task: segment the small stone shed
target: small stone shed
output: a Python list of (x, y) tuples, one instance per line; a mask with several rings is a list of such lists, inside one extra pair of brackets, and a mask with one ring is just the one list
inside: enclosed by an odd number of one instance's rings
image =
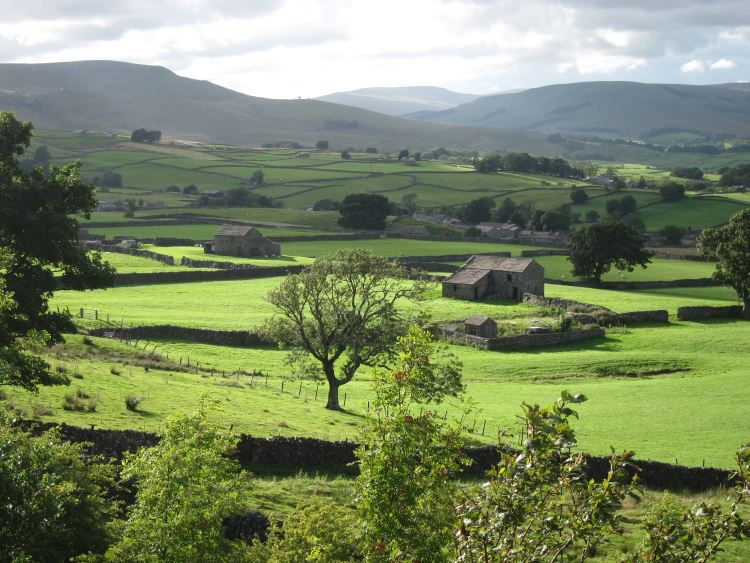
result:
[(487, 316), (479, 315), (468, 317), (464, 324), (464, 330), (465, 334), (488, 338), (495, 338), (497, 335), (497, 324), (494, 320)]
[(521, 301), (525, 293), (529, 293), (544, 296), (544, 268), (533, 259), (504, 258), (492, 256), (473, 256), (464, 263), (460, 270), (442, 282), (442, 296), (459, 299), (474, 300), (484, 299), (492, 297), (496, 298)]
[(224, 225), (214, 236), (214, 241), (204, 245), (204, 252), (212, 254), (243, 257), (281, 256), (281, 249), (279, 244), (265, 237), (254, 227), (237, 225)]

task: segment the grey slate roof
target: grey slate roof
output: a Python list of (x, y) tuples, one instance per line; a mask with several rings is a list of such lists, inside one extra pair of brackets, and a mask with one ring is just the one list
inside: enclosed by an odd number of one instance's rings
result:
[(523, 272), (533, 263), (532, 259), (507, 258), (503, 257), (486, 256), (473, 256), (464, 263), (463, 269), (504, 271), (517, 272)]
[(215, 236), (238, 236), (242, 237), (247, 236), (254, 238), (262, 237), (261, 233), (258, 230), (251, 226), (233, 225), (224, 225), (216, 234)]
[(468, 269), (464, 269), (457, 272), (443, 281), (443, 283), (462, 284), (472, 285), (478, 282), (485, 277), (489, 275), (489, 270)]
[(468, 317), (464, 324), (472, 326), (481, 326), (487, 323), (496, 324), (494, 320), (487, 316), (483, 315), (477, 315)]

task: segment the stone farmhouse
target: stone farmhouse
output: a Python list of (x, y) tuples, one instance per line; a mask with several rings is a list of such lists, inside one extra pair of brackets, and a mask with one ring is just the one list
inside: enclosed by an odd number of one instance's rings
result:
[(442, 296), (459, 299), (476, 300), (491, 298), (514, 300), (520, 301), (525, 293), (544, 296), (544, 268), (533, 259), (522, 259), (491, 256), (473, 256), (464, 263), (460, 270), (442, 282)]
[(280, 244), (266, 238), (254, 227), (237, 225), (224, 225), (214, 236), (214, 241), (204, 244), (204, 252), (211, 254), (244, 257), (281, 256)]

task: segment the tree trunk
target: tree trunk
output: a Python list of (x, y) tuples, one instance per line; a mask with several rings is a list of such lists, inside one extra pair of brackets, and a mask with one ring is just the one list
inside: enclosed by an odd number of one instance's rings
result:
[(338, 411), (342, 410), (339, 401), (339, 383), (330, 381), (328, 383), (329, 386), (327, 403), (325, 408), (330, 410), (334, 410)]
[(336, 379), (333, 364), (328, 363), (324, 363), (323, 370), (329, 387), (327, 403), (325, 408), (331, 410), (335, 410), (339, 411), (342, 410), (339, 401), (339, 392), (340, 382)]
[(746, 299), (748, 300), (744, 300), (743, 305), (742, 317), (746, 320), (750, 320), (750, 299)]

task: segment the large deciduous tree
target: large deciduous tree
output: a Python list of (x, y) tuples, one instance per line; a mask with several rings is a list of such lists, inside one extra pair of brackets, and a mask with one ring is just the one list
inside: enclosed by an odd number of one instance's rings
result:
[(728, 224), (721, 227), (704, 230), (698, 238), (698, 250), (705, 255), (714, 255), (718, 257), (718, 262), (713, 277), (735, 290), (743, 305), (745, 318), (750, 318), (750, 209), (746, 209), (732, 216)]
[(375, 194), (358, 193), (349, 195), (344, 198), (339, 207), (341, 217), (338, 222), (341, 227), (353, 229), (360, 229), (385, 230), (385, 223), (390, 207), (390, 203), (387, 197), (381, 195)]
[(610, 270), (613, 264), (619, 270), (633, 271), (636, 266), (646, 267), (652, 255), (645, 247), (645, 238), (635, 229), (619, 221), (607, 221), (591, 225), (577, 230), (572, 234), (570, 244), (570, 260), (573, 266), (573, 275), (595, 282), (600, 282), (602, 275)]
[(329, 256), (320, 257), (309, 267), (301, 273), (288, 276), (267, 298), (278, 314), (267, 323), (266, 332), (272, 339), (290, 347), (290, 357), (300, 372), (324, 377), (328, 384), (329, 390), (326, 408), (339, 411), (339, 388), (352, 380), (359, 367), (375, 365), (384, 361), (392, 354), (396, 338), (406, 332), (411, 321), (399, 306), (401, 301), (419, 299), (424, 292), (424, 284), (418, 280), (405, 280), (405, 270), (400, 266), (363, 249), (346, 249)]
[(93, 187), (80, 182), (80, 163), (73, 163), (60, 168), (53, 166), (46, 170), (38, 167), (26, 173), (21, 170), (18, 160), (29, 146), (32, 134), (32, 123), (18, 121), (12, 113), (0, 112), (0, 289), (4, 294), (0, 304), (0, 382), (35, 389), (37, 385), (68, 383), (64, 376), (51, 372), (48, 365), (36, 356), (28, 352), (22, 341), (30, 339), (47, 343), (60, 340), (62, 331), (71, 325), (67, 314), (50, 312), (47, 301), (56, 287), (55, 273), (59, 275), (66, 286), (79, 290), (112, 285), (112, 269), (102, 262), (99, 255), (91, 255), (77, 242), (78, 223), (73, 214), (87, 214), (95, 208), (96, 201)]

